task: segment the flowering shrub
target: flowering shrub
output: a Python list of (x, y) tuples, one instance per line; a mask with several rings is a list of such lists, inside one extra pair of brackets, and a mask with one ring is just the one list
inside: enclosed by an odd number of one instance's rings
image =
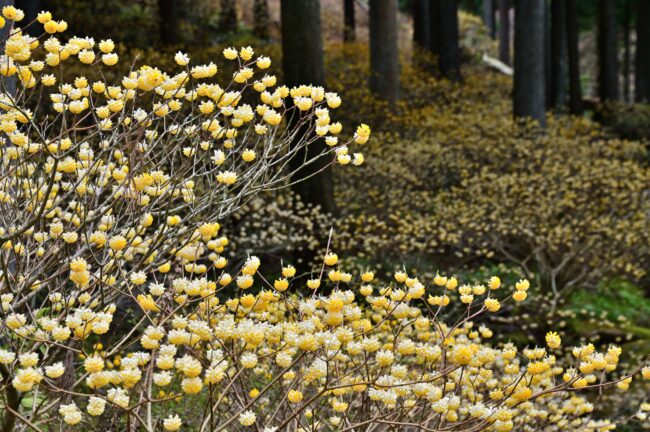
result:
[[(49, 12), (40, 13), (36, 21), (25, 26), (42, 26), (46, 36), (41, 40), (24, 34), (17, 24), (25, 18), (22, 10), (10, 6), (3, 8), (0, 26), (10, 26), (1, 58), (0, 129), (5, 137), (0, 148), (0, 276), (2, 369), (6, 425), (25, 418), (18, 412), (20, 400), (40, 381), (45, 367), (52, 360), (51, 377), (64, 377), (55, 403), (62, 416), (74, 419), (77, 412), (63, 404), (77, 389), (76, 365), (66, 356), (87, 351), (86, 342), (109, 333), (117, 306), (132, 301), (151, 312), (159, 309), (146, 282), (161, 283), (181, 275), (192, 280), (221, 272), (228, 260), (220, 254), (229, 241), (219, 233), (219, 222), (263, 191), (279, 188), (299, 179), (289, 168), (291, 160), (299, 156), (304, 167), (325, 158), (342, 165), (363, 163), (362, 153), (348, 154), (348, 145), (366, 143), (371, 130), (363, 124), (350, 141), (339, 140), (342, 124), (330, 121), (330, 112), (341, 104), (340, 97), (319, 87), (303, 86), (291, 89), (277, 85), (274, 75), (261, 75), (271, 62), (267, 56), (255, 57), (252, 48), (225, 49), (222, 56), (238, 65), (229, 83), (216, 83), (218, 67), (215, 63), (191, 65), (188, 55), (179, 52), (174, 56), (178, 71), (170, 74), (151, 66), (131, 66), (131, 71), (111, 81), (104, 78), (120, 60), (111, 39), (97, 43), (90, 37), (72, 37), (65, 41), (54, 35), (67, 31), (67, 22), (54, 20)], [(86, 66), (88, 75), (100, 78), (92, 82), (82, 74), (60, 83), (66, 65), (77, 61)], [(329, 147), (324, 153), (307, 156), (303, 149), (322, 138)], [(18, 370), (14, 355), (22, 356), (26, 348), (40, 359), (20, 363), (26, 368)], [(113, 389), (110, 397), (119, 402), (124, 389)], [(110, 345), (114, 353), (129, 346)], [(30, 407), (33, 415), (40, 416), (40, 411)], [(54, 360), (64, 360), (63, 370)], [(254, 106), (241, 101), (254, 99)], [(102, 403), (93, 398), (92, 407)]]
[[(608, 382), (606, 377), (616, 370), (621, 348), (614, 346), (599, 354), (591, 344), (574, 348), (568, 366), (563, 368), (554, 353), (560, 353), (561, 339), (554, 331), (546, 335), (546, 346), (519, 351), (512, 343), (496, 349), (487, 344), (493, 332), (472, 322), (482, 314), (497, 312), (504, 300), (525, 301), (529, 282), (521, 279), (509, 295), (495, 276), (484, 285), (460, 285), (455, 278), (437, 276), (429, 286), (399, 270), (392, 285), (377, 283), (371, 271), (354, 278), (343, 270), (336, 254), (327, 253), (321, 270), (303, 280), (290, 265), (284, 267), (272, 284), (257, 272), (261, 261), (252, 255), (233, 277), (223, 272), (217, 280), (187, 274), (163, 278), (137, 290), (137, 325), (120, 335), (110, 333), (115, 306), (50, 296), (27, 314), (11, 313), (5, 317), (3, 332), (9, 344), (0, 350), (0, 362), (6, 372), (6, 392), (35, 393), (32, 403), (22, 412), (8, 404), (10, 412), (26, 423), (59, 416), (66, 424), (97, 423), (96, 417), (108, 418), (115, 427), (178, 430), (184, 422), (201, 431), (261, 425), (271, 430), (288, 428), (352, 430), (367, 424), (470, 430), (508, 431), (541, 420), (552, 430), (574, 427), (589, 431), (612, 430), (613, 422), (590, 418), (594, 405), (573, 392), (615, 384), (624, 391), (639, 369)], [(466, 310), (456, 321), (443, 322), (444, 310), (452, 302), (464, 303)], [(238, 294), (222, 303), (217, 295), (234, 283)], [(180, 408), (175, 400), (190, 408), (193, 400), (202, 402), (201, 410)], [(304, 296), (294, 294), (297, 284), (312, 292)], [(85, 271), (79, 264), (70, 269), (71, 275)], [(328, 284), (332, 294), (318, 295)], [(650, 377), (650, 368), (644, 368), (643, 377)], [(112, 358), (123, 353), (119, 363)], [(251, 289), (257, 283), (263, 290)]]
[(630, 139), (643, 140), (647, 141), (650, 137), (650, 105), (646, 104), (628, 104), (621, 102), (608, 102), (597, 107), (596, 115), (602, 123), (612, 130), (618, 135)]
[[(1, 25), (12, 25), (0, 63), (4, 93), (0, 99), (0, 127), (6, 136), (0, 150), (0, 246), (0, 401), (3, 431), (64, 429), (191, 430), (356, 430), (361, 427), (509, 431), (540, 423), (549, 430), (575, 428), (587, 431), (612, 430), (613, 420), (594, 420), (589, 394), (613, 385), (625, 391), (636, 374), (649, 379), (650, 368), (641, 366), (626, 373), (617, 371), (622, 348), (611, 346), (601, 353), (592, 344), (574, 348), (565, 364), (559, 357), (562, 341), (556, 332), (546, 334), (545, 346), (519, 350), (512, 344), (490, 346), (491, 330), (473, 321), (500, 310), (502, 303), (525, 301), (530, 283), (521, 279), (508, 294), (496, 276), (484, 284), (460, 285), (455, 278), (437, 275), (429, 285), (399, 270), (391, 283), (379, 283), (369, 270), (354, 278), (331, 251), (325, 255), (320, 270), (303, 275), (287, 264), (272, 281), (262, 272), (260, 260), (252, 255), (239, 267), (224, 256), (229, 240), (222, 235), (220, 221), (254, 201), (262, 191), (280, 188), (294, 180), (287, 163), (320, 136), (332, 149), (315, 157), (329, 157), (343, 165), (362, 165), (362, 154), (348, 154), (348, 145), (366, 143), (371, 130), (363, 124), (348, 142), (339, 142), (340, 123), (331, 123), (329, 112), (340, 104), (339, 96), (316, 87), (278, 88), (274, 76), (252, 77), (271, 63), (248, 48), (223, 50), (223, 56), (239, 65), (231, 82), (222, 87), (215, 82), (216, 64), (190, 66), (187, 54), (174, 56), (180, 71), (171, 75), (151, 66), (138, 67), (112, 83), (102, 79), (91, 83), (83, 75), (57, 85), (64, 64), (77, 59), (100, 75), (120, 60), (109, 39), (96, 44), (91, 38), (73, 37), (64, 42), (52, 35), (41, 42), (23, 34), (17, 26), (24, 14), (11, 6), (3, 8)], [(42, 11), (37, 20), (50, 35), (66, 31), (67, 24)], [(452, 302), (463, 310), (459, 317), (445, 312)], [(255, 107), (241, 102), (249, 97), (257, 100)]]
[[(371, 261), (408, 262), (415, 268), (434, 260), (441, 268), (470, 266), (486, 262), (509, 263), (519, 267), (545, 291), (553, 293), (556, 302), (563, 296), (562, 291), (595, 286), (604, 279), (620, 276), (636, 282), (645, 275), (650, 261), (650, 202), (647, 197), (647, 185), (650, 177), (645, 148), (641, 143), (614, 138), (591, 120), (574, 117), (549, 118), (547, 131), (541, 135), (532, 125), (523, 128), (512, 121), (509, 78), (486, 72), (475, 65), (466, 64), (465, 85), (455, 86), (447, 82), (421, 78), (419, 73), (406, 68), (402, 80), (409, 95), (396, 116), (385, 124), (372, 150), (374, 156), (365, 166), (340, 179), (355, 184), (354, 188), (342, 186), (337, 189), (343, 215), (335, 241), (336, 249)], [(346, 82), (361, 79), (341, 74), (335, 87), (347, 88)], [(351, 60), (348, 68), (364, 70), (362, 64)], [(355, 106), (344, 109), (354, 112)]]

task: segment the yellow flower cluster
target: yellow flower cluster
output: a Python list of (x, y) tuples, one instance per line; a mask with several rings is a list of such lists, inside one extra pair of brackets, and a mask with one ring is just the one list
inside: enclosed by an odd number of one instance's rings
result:
[[(416, 70), (405, 62), (401, 79), (405, 96), (395, 112), (388, 116), (362, 83), (368, 73), (365, 49), (355, 46), (328, 51), (334, 65), (328, 72), (332, 78), (330, 82), (350, 100), (342, 109), (361, 113), (381, 130), (375, 146), (370, 146), (374, 157), (362, 168), (341, 179), (341, 187), (336, 190), (342, 216), (337, 226), (336, 248), (373, 261), (396, 262), (421, 257), (421, 262), (456, 260), (464, 262), (504, 262), (521, 269), (529, 279), (537, 277), (542, 288), (559, 296), (565, 287), (594, 286), (606, 277), (620, 276), (637, 281), (646, 274), (650, 257), (650, 204), (644, 195), (650, 176), (642, 143), (613, 138), (597, 124), (584, 118), (549, 115), (547, 131), (540, 133), (531, 125), (517, 125), (512, 120), (510, 95), (512, 83), (508, 77), (485, 71), (485, 65), (464, 64), (464, 86), (430, 77), (428, 70)], [(355, 178), (353, 189), (344, 185)]]
[[(17, 26), (25, 14), (13, 6), (3, 7), (0, 27), (9, 26), (0, 63), (3, 82), (16, 82), (15, 90), (8, 85), (0, 95), (0, 203), (6, 224), (0, 226), (0, 400), (6, 420), (33, 421), (38, 417), (78, 424), (84, 417), (81, 406), (93, 417), (108, 411), (124, 413), (142, 392), (144, 383), (196, 394), (230, 376), (230, 365), (219, 363), (216, 343), (212, 348), (215, 361), (200, 363), (183, 348), (213, 340), (215, 320), (201, 313), (220, 309), (217, 292), (233, 285), (251, 288), (257, 268), (252, 265), (235, 279), (225, 272), (227, 238), (219, 235), (219, 223), (263, 190), (281, 188), (298, 179), (292, 160), (317, 138), (329, 144), (322, 153), (309, 155), (302, 163), (362, 165), (362, 153), (348, 154), (348, 149), (368, 141), (369, 127), (344, 140), (341, 123), (332, 120), (341, 100), (337, 94), (313, 85), (290, 88), (278, 84), (275, 76), (261, 72), (271, 66), (270, 57), (257, 55), (250, 46), (222, 53), (238, 69), (230, 81), (219, 82), (217, 60), (194, 65), (187, 54), (175, 54), (175, 72), (150, 65), (137, 65), (122, 75), (113, 40), (95, 41), (92, 37), (66, 36), (67, 23), (43, 11), (28, 26), (40, 26), (46, 35), (36, 39)], [(28, 408), (17, 394), (35, 391), (45, 404)], [(128, 331), (115, 312), (130, 309), (138, 319)], [(161, 420), (166, 430), (179, 430), (182, 420), (173, 416)], [(247, 354), (238, 364), (255, 369), (257, 358)], [(296, 269), (286, 266), (279, 287), (295, 276)], [(92, 351), (98, 340), (106, 341), (107, 349)], [(297, 110), (301, 111), (299, 122), (285, 122)], [(129, 352), (138, 339), (146, 351)], [(86, 395), (72, 403), (69, 396)], [(197, 310), (185, 315), (186, 307)], [(81, 71), (70, 77), (69, 70)], [(147, 395), (149, 407), (155, 402)]]
[[(146, 430), (227, 430), (256, 427), (272, 430), (354, 430), (367, 427), (418, 428), (426, 430), (524, 430), (526, 425), (544, 423), (557, 430), (603, 431), (613, 429), (613, 422), (593, 419), (589, 391), (603, 391), (611, 385), (626, 391), (633, 376), (648, 377), (647, 367), (618, 372), (621, 349), (615, 345), (600, 353), (592, 344), (573, 348), (573, 361), (566, 363), (540, 347), (518, 349), (515, 345), (490, 343), (494, 332), (479, 322), (483, 314), (500, 312), (509, 301), (525, 301), (530, 284), (526, 279), (510, 285), (494, 275), (482, 284), (460, 283), (457, 278), (438, 274), (429, 280), (403, 270), (395, 272), (391, 281), (380, 282), (373, 271), (353, 272), (337, 254), (327, 250), (313, 274), (285, 263), (271, 280), (261, 260), (251, 254), (242, 263), (226, 257), (229, 242), (219, 223), (264, 190), (282, 187), (293, 174), (281, 168), (318, 136), (330, 147), (322, 156), (343, 165), (362, 165), (364, 156), (347, 148), (368, 142), (371, 127), (362, 124), (346, 143), (339, 139), (342, 125), (329, 119), (341, 102), (338, 95), (313, 86), (283, 87), (270, 75), (258, 76), (271, 62), (249, 47), (224, 49), (222, 56), (237, 66), (231, 83), (217, 84), (219, 67), (213, 61), (192, 66), (189, 54), (174, 55), (175, 74), (145, 64), (111, 82), (102, 79), (91, 83), (83, 74), (61, 83), (63, 66), (74, 61), (99, 73), (120, 63), (113, 41), (74, 36), (65, 41), (52, 35), (66, 31), (67, 24), (42, 11), (37, 20), (47, 34), (42, 41), (25, 35), (13, 25), (25, 14), (8, 6), (1, 12), (12, 27), (0, 64), (0, 74), (18, 77), (18, 91), (0, 95), (0, 129), (7, 138), (0, 148), (0, 202), (11, 216), (11, 225), (0, 227), (0, 395), (5, 417), (25, 427), (43, 426), (101, 429), (109, 416), (117, 428)], [(560, 336), (551, 333), (545, 338), (549, 349), (560, 349)], [(300, 110), (301, 123), (293, 127), (282, 120)]]
[[(439, 275), (427, 282), (402, 271), (395, 272), (393, 283), (380, 283), (371, 270), (354, 277), (343, 270), (344, 263), (334, 252), (324, 255), (321, 269), (305, 283), (291, 264), (281, 268), (281, 278), (271, 285), (259, 272), (263, 262), (251, 255), (233, 276), (223, 270), (217, 280), (188, 273), (170, 279), (160, 274), (160, 281), (139, 287), (138, 303), (146, 313), (126, 335), (114, 329), (105, 341), (134, 347), (119, 362), (108, 359), (118, 351), (96, 344), (94, 353), (80, 357), (79, 364), (64, 365), (53, 355), (42, 357), (34, 350), (38, 343), (55, 353), (83, 345), (95, 332), (95, 323), (111, 322), (116, 307), (102, 309), (100, 299), (83, 304), (74, 296), (66, 302), (70, 312), (51, 318), (32, 319), (14, 312), (2, 322), (19, 345), (0, 349), (0, 362), (16, 374), (11, 387), (23, 393), (44, 382), (47, 388), (56, 388), (63, 373), (81, 374), (74, 387), (75, 401), (58, 408), (62, 421), (72, 425), (83, 420), (82, 405), (92, 418), (109, 410), (121, 416), (133, 410), (143, 394), (158, 394), (145, 403), (160, 407), (204, 392), (217, 398), (197, 425), (218, 421), (223, 428), (234, 421), (243, 426), (261, 424), (283, 429), (292, 422), (316, 424), (319, 430), (342, 424), (370, 424), (383, 417), (424, 427), (452, 429), (470, 424), (476, 430), (511, 431), (538, 420), (558, 428), (579, 427), (589, 431), (611, 430), (612, 422), (595, 422), (589, 417), (595, 406), (567, 389), (604, 388), (615, 383), (619, 389), (627, 388), (634, 374), (650, 377), (647, 366), (609, 382), (604, 376), (617, 370), (622, 349), (614, 345), (601, 354), (591, 344), (571, 349), (578, 366), (563, 366), (561, 360), (540, 347), (519, 350), (512, 344), (491, 346), (492, 330), (475, 322), (484, 312), (496, 312), (508, 293), (497, 299), (505, 284), (495, 275), (483, 285), (460, 284), (456, 278)], [(166, 414), (161, 420), (166, 430), (178, 430), (183, 422), (179, 416)], [(442, 309), (455, 302), (464, 308), (454, 322)], [(42, 309), (64, 311), (57, 296), (50, 296)], [(203, 225), (201, 231), (209, 244), (218, 230), (215, 225)], [(556, 332), (545, 335), (548, 348), (559, 349), (560, 339)], [(510, 289), (514, 294), (528, 291), (529, 281), (521, 280)], [(237, 294), (222, 303), (217, 294), (231, 290), (236, 285)], [(274, 415), (278, 403), (292, 404), (281, 417)], [(239, 400), (236, 393), (241, 386), (252, 398)], [(61, 328), (67, 329), (66, 337), (57, 337)], [(308, 288), (305, 296), (298, 294), (302, 288)], [(445, 303), (433, 300), (444, 295)], [(76, 262), (76, 272), (85, 268)], [(401, 413), (406, 405), (410, 414)]]

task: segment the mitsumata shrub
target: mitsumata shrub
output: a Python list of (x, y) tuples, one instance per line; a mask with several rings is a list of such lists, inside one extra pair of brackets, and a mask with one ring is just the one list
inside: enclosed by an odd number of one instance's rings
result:
[[(0, 150), (0, 431), (96, 430), (193, 431), (252, 430), (350, 431), (371, 428), (378, 430), (613, 430), (618, 417), (597, 415), (598, 402), (629, 387), (635, 377), (650, 378), (650, 368), (644, 364), (620, 368), (621, 346), (599, 348), (589, 344), (563, 350), (561, 335), (551, 331), (530, 347), (491, 343), (493, 332), (479, 320), (500, 310), (503, 304), (525, 301), (531, 284), (524, 278), (507, 288), (496, 275), (480, 283), (462, 283), (450, 275), (420, 280), (401, 269), (382, 283), (370, 269), (352, 273), (329, 246), (313, 272), (300, 273), (289, 262), (269, 262), (262, 271), (262, 260), (251, 254), (240, 264), (228, 259), (229, 240), (221, 228), (244, 212), (255, 212), (262, 197), (297, 180), (288, 163), (319, 138), (327, 143), (326, 151), (302, 162), (308, 165), (321, 158), (340, 165), (363, 165), (363, 155), (351, 150), (369, 141), (370, 128), (362, 124), (348, 140), (338, 137), (343, 125), (330, 117), (341, 102), (338, 95), (310, 85), (289, 89), (264, 72), (271, 62), (248, 47), (223, 50), (223, 56), (236, 65), (232, 79), (219, 83), (216, 63), (192, 65), (188, 54), (176, 53), (174, 73), (134, 62), (125, 76), (91, 81), (83, 75), (63, 79), (65, 66), (80, 62), (91, 76), (104, 77), (120, 60), (110, 39), (96, 43), (91, 37), (63, 37), (67, 24), (42, 11), (31, 25), (44, 27), (45, 35), (39, 39), (24, 34), (17, 24), (25, 17), (21, 10), (6, 6), (0, 24), (10, 28), (1, 60), (0, 129), (4, 135)], [(272, 233), (232, 242), (245, 251), (287, 240)], [(248, 222), (230, 225), (244, 237)], [(642, 421), (649, 406), (634, 407)], [(297, 215), (305, 208), (291, 204)]]
[[(335, 242), (337, 249), (372, 260), (423, 263), (433, 260), (443, 266), (470, 266), (488, 261), (516, 265), (546, 291), (553, 293), (556, 300), (561, 297), (561, 291), (595, 286), (603, 279), (620, 276), (636, 282), (644, 277), (650, 264), (650, 202), (647, 196), (647, 187), (650, 177), (646, 149), (642, 143), (613, 138), (593, 121), (576, 117), (549, 117), (547, 130), (540, 132), (535, 124), (518, 124), (513, 121), (508, 93), (510, 83), (501, 76), (484, 72), (467, 72), (463, 86), (431, 78), (420, 79), (420, 72), (406, 68), (404, 80), (408, 99), (390, 122), (392, 128), (380, 131), (371, 145), (372, 157), (364, 167), (340, 178), (341, 185), (337, 190), (342, 216)], [(429, 104), (422, 104), (424, 93), (430, 96)], [(409, 105), (411, 93), (420, 102)], [(353, 188), (344, 186), (352, 180)]]

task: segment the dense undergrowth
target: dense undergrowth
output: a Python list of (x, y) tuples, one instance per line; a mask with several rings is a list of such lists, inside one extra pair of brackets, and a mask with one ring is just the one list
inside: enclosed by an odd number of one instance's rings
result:
[[(313, 87), (283, 88), (267, 55), (279, 51), (274, 44), (232, 51), (216, 47), (178, 55), (162, 52), (129, 50), (86, 38), (49, 39), (42, 45), (16, 31), (8, 43), (4, 74), (18, 76), (18, 93), (2, 95), (0, 123), (9, 140), (0, 148), (3, 221), (13, 220), (2, 230), (0, 356), (3, 426), (49, 430), (120, 428), (144, 430), (355, 430), (371, 423), (378, 430), (413, 428), (505, 431), (612, 430), (615, 424), (646, 427), (648, 367), (642, 363), (648, 349), (647, 296), (644, 290), (650, 243), (650, 207), (646, 189), (650, 176), (644, 144), (620, 139), (587, 118), (550, 117), (548, 129), (512, 122), (509, 103), (510, 79), (479, 64), (477, 49), (490, 49), (476, 18), (462, 15), (465, 55), (462, 84), (436, 78), (432, 60), (420, 52), (402, 59), (402, 100), (393, 111), (366, 90), (368, 53), (361, 45), (333, 46), (327, 48), (328, 87), (343, 97)], [(307, 147), (318, 135), (328, 135), (339, 165), (360, 165), (336, 171), (338, 214), (327, 215), (304, 204), (286, 190), (267, 192), (284, 184), (282, 163), (296, 154), (287, 140), (292, 130), (281, 121), (298, 110), (309, 131), (298, 142)], [(49, 33), (63, 33), (66, 26), (46, 14), (38, 19)], [(5, 8), (7, 22), (20, 21), (20, 12)], [(351, 128), (360, 118), (376, 132), (367, 144), (370, 127)], [(367, 158), (351, 152), (363, 144)], [(332, 226), (331, 236), (316, 227)], [(336, 142), (341, 122), (346, 133)]]

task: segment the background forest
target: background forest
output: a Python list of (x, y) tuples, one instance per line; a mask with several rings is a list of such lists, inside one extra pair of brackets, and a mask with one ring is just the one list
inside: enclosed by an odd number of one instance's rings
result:
[[(251, 196), (218, 223), (229, 238), (223, 259), (245, 269), (253, 255), (262, 261), (255, 271), (272, 281), (279, 262), (301, 275), (324, 267), (323, 257), (335, 250), (349, 272), (363, 273), (372, 267), (377, 278), (400, 281), (397, 272), (416, 280), (433, 281), (453, 275), (474, 285), (500, 274), (500, 281), (513, 287), (523, 278), (531, 282), (527, 302), (505, 303), (483, 321), (494, 332), (493, 344), (532, 347), (557, 331), (564, 344), (602, 349), (615, 345), (623, 349), (621, 364), (631, 370), (650, 356), (650, 104), (650, 0), (301, 0), (3, 0), (25, 11), (24, 23), (33, 22), (43, 9), (63, 19), (75, 35), (90, 35), (97, 41), (111, 39), (122, 62), (96, 75), (84, 71), (84, 64), (71, 64), (56, 74), (58, 82), (70, 82), (80, 75), (95, 80), (115, 81), (146, 64), (168, 71), (180, 64), (176, 52), (186, 54), (194, 64), (218, 63), (220, 75), (237, 76), (238, 64), (222, 62), (226, 47), (252, 47), (256, 54), (274, 59), (267, 71), (290, 88), (311, 84), (338, 93), (343, 102), (333, 119), (352, 132), (359, 122), (368, 125), (373, 134), (351, 169), (332, 169), (332, 161), (347, 165), (350, 156), (337, 152), (311, 165), (291, 161), (292, 178), (304, 179), (285, 188), (270, 187)], [(598, 414), (579, 426), (515, 426), (515, 430), (610, 430), (609, 418), (623, 431), (650, 430), (648, 384), (587, 396), (589, 403), (603, 405)], [(115, 300), (121, 332), (141, 320), (133, 299)], [(94, 348), (112, 369), (130, 354)], [(331, 145), (321, 138), (300, 151), (305, 160)], [(344, 430), (355, 422), (312, 426), (301, 430)], [(192, 419), (192, 407), (179, 400), (171, 411)], [(147, 430), (128, 417), (124, 424), (114, 419), (110, 427)], [(31, 38), (49, 38), (41, 25), (25, 29)], [(219, 294), (223, 302), (239, 292), (230, 285)], [(464, 313), (465, 304), (451, 304), (445, 314)], [(414, 421), (388, 430), (403, 430), (421, 423)], [(21, 407), (26, 411), (38, 397), (32, 395)], [(7, 412), (2, 432), (13, 429)], [(300, 428), (287, 420), (286, 431)], [(309, 297), (309, 287), (295, 288)], [(162, 430), (162, 420), (150, 430)], [(6, 373), (4, 386), (14, 378)], [(570, 351), (556, 355), (571, 358)]]

